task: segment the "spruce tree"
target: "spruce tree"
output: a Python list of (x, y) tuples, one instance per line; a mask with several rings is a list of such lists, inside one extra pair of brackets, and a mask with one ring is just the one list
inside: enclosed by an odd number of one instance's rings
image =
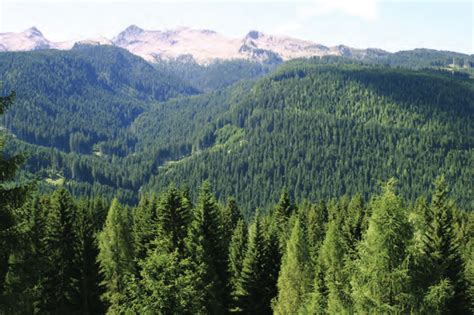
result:
[(236, 308), (235, 302), (237, 295), (238, 286), (238, 282), (240, 279), (243, 266), (243, 261), (245, 256), (247, 243), (247, 228), (245, 223), (243, 220), (239, 220), (236, 227), (233, 232), (229, 247), (228, 267), (229, 271), (229, 284), (231, 288), (232, 301), (231, 310)]
[(284, 253), (284, 247), (289, 237), (289, 228), (288, 223), (289, 219), (295, 210), (294, 204), (292, 204), (288, 190), (284, 189), (280, 197), (279, 201), (275, 207), (274, 212), (274, 219), (279, 232), (281, 252)]
[(308, 247), (306, 243), (306, 237), (300, 223), (300, 219), (298, 217), (293, 225), (290, 238), (287, 243), (285, 253), (282, 260), (281, 267), (278, 279), (278, 296), (273, 308), (275, 314), (297, 314), (297, 313), (306, 297), (306, 295), (309, 291), (311, 286), (311, 281), (309, 269), (310, 265)]
[(153, 244), (146, 258), (139, 261), (140, 273), (139, 279), (132, 279), (127, 282), (126, 295), (126, 299), (117, 308), (118, 313), (133, 314), (146, 314), (150, 313), (157, 314), (193, 314), (192, 302), (193, 297), (189, 295), (187, 279), (181, 273), (181, 264), (177, 250), (170, 251), (171, 245), (171, 239), (158, 237), (152, 242)]
[(103, 222), (108, 210), (105, 204), (101, 199), (93, 199), (83, 200), (78, 204), (77, 223), (77, 227), (79, 242), (79, 251), (80, 255), (79, 264), (81, 278), (80, 282), (81, 312), (85, 314), (96, 314), (105, 312), (104, 305), (100, 298), (103, 293), (103, 289), (100, 285), (101, 282), (100, 267), (97, 259), (99, 252), (96, 236), (101, 230)]
[(467, 297), (467, 284), (464, 275), (464, 263), (462, 259), (457, 239), (455, 234), (453, 221), (453, 205), (448, 196), (448, 190), (447, 185), (443, 177), (439, 177), (435, 183), (435, 191), (432, 197), (432, 202), (425, 214), (426, 228), (423, 238), (422, 257), (423, 262), (421, 266), (425, 281), (423, 281), (424, 285), (428, 290), (425, 298), (424, 307), (427, 311), (438, 311), (442, 313), (448, 312), (453, 313), (466, 313), (469, 309), (469, 303)]
[(164, 237), (168, 237), (171, 241), (172, 249), (178, 249), (179, 254), (184, 256), (185, 246), (185, 238), (186, 238), (191, 217), (190, 209), (188, 207), (184, 198), (174, 186), (171, 186), (165, 193), (160, 196), (157, 208), (157, 222), (159, 227), (158, 232)]
[(236, 228), (237, 224), (240, 220), (243, 220), (243, 216), (234, 198), (230, 198), (226, 206), (222, 208), (222, 230), (225, 235), (224, 240), (224, 246), (227, 247), (231, 240), (233, 233), (234, 229)]
[(410, 280), (407, 261), (407, 243), (411, 236), (411, 230), (408, 224), (405, 211), (400, 199), (395, 192), (395, 180), (391, 179), (385, 186), (382, 195), (374, 199), (371, 203), (372, 214), (369, 220), (368, 230), (358, 248), (359, 259), (356, 260), (352, 279), (352, 295), (355, 306), (355, 311), (361, 313), (402, 313), (408, 311), (412, 302), (412, 298), (410, 290)]
[(134, 264), (131, 217), (129, 209), (121, 206), (117, 199), (114, 199), (108, 212), (105, 224), (102, 231), (98, 234), (99, 248), (99, 252), (98, 259), (103, 277), (103, 284), (107, 290), (102, 297), (109, 305), (108, 313), (115, 313), (118, 306), (122, 303), (127, 283), (127, 278), (134, 273)]
[(201, 188), (197, 204), (194, 213), (194, 218), (191, 224), (186, 242), (186, 250), (191, 262), (190, 266), (194, 273), (198, 275), (198, 280), (195, 284), (196, 291), (201, 295), (200, 299), (202, 303), (201, 311), (212, 314), (220, 314), (225, 311), (230, 298), (226, 285), (228, 277), (227, 270), (227, 256), (225, 248), (223, 246), (220, 213), (216, 200), (213, 194), (209, 183), (205, 182)]
[[(13, 182), (15, 176), (19, 166), (23, 161), (23, 157), (19, 155), (13, 156), (8, 158), (3, 155), (4, 142), (4, 138), (0, 136), (0, 308), (3, 304), (4, 296), (5, 280), (9, 267), (9, 257), (12, 251), (16, 246), (16, 238), (14, 209), (22, 205), (25, 200), (29, 187), (26, 185), (20, 185)], [(4, 114), (5, 110), (13, 104), (15, 97), (14, 92), (5, 97), (0, 97), (0, 115)]]
[(47, 218), (44, 235), (45, 269), (41, 283), (42, 289), (42, 297), (40, 305), (41, 312), (62, 313), (70, 313), (80, 308), (80, 270), (79, 266), (80, 260), (80, 247), (78, 234), (76, 229), (77, 211), (77, 207), (68, 191), (63, 188), (59, 188), (51, 197), (50, 207), (47, 210)]
[(43, 243), (45, 229), (46, 217), (44, 202), (45, 198), (40, 199), (39, 195), (35, 194), (16, 212), (16, 218), (18, 222), (22, 222), (17, 246), (10, 256), (10, 264), (6, 282), (6, 297), (7, 301), (5, 313), (16, 313), (27, 314), (38, 313), (37, 304), (41, 297), (40, 283), (46, 264), (46, 258)]
[(138, 205), (132, 209), (133, 225), (132, 231), (133, 235), (133, 242), (135, 251), (134, 255), (137, 260), (143, 259), (146, 257), (150, 244), (156, 236), (157, 232), (157, 216), (156, 211), (155, 198), (146, 195), (141, 197)]
[(246, 314), (271, 314), (271, 307), (265, 291), (266, 287), (264, 284), (268, 282), (268, 273), (266, 269), (265, 242), (261, 224), (261, 220), (257, 212), (254, 223), (250, 226), (246, 251), (240, 278), (237, 285), (236, 295), (238, 308), (235, 310), (239, 313)]

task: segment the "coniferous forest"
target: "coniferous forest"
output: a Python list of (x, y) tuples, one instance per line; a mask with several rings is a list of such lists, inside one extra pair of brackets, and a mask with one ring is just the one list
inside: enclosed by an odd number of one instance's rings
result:
[(0, 314), (452, 314), (474, 313), (474, 214), (473, 209), (474, 83), (467, 75), (440, 70), (406, 54), (390, 60), (365, 62), (331, 57), (297, 60), (279, 64), (230, 61), (207, 66), (169, 62), (153, 65), (117, 47), (80, 45), (69, 51), (44, 50), (18, 53), (0, 53), (2, 134), (0, 140)]

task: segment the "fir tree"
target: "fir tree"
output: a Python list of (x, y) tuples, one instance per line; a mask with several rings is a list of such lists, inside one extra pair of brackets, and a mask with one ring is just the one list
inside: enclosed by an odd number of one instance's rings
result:
[(95, 199), (84, 200), (78, 205), (77, 222), (77, 227), (79, 242), (79, 248), (80, 258), (79, 265), (81, 277), (80, 282), (81, 312), (85, 314), (93, 314), (104, 313), (104, 306), (100, 298), (103, 293), (103, 289), (100, 285), (101, 281), (100, 271), (100, 267), (97, 259), (99, 252), (96, 236), (102, 228), (102, 223), (107, 213), (107, 208), (103, 201), (97, 198)]
[(225, 234), (224, 241), (225, 248), (229, 245), (233, 234), (233, 232), (236, 227), (238, 222), (243, 219), (242, 213), (238, 207), (236, 202), (234, 198), (230, 198), (226, 206), (222, 208), (222, 230)]
[(265, 269), (265, 241), (261, 224), (261, 220), (257, 213), (254, 223), (250, 226), (248, 238), (248, 243), (242, 268), (241, 275), (237, 285), (236, 295), (238, 308), (236, 311), (243, 314), (271, 314), (270, 302), (266, 297), (264, 283), (267, 283), (268, 272)]
[(227, 255), (222, 243), (222, 234), (219, 208), (213, 194), (209, 183), (205, 182), (202, 186), (194, 213), (194, 218), (191, 224), (186, 244), (186, 249), (192, 263), (191, 267), (198, 276), (198, 280), (196, 284), (196, 290), (201, 295), (202, 311), (213, 314), (221, 314), (226, 308), (230, 295), (228, 293), (226, 285), (228, 276), (226, 262)]
[(41, 297), (40, 282), (47, 260), (44, 251), (43, 242), (45, 229), (46, 217), (44, 203), (45, 199), (41, 200), (39, 196), (35, 193), (20, 210), (16, 212), (16, 219), (23, 224), (17, 246), (10, 256), (10, 264), (6, 282), (7, 308), (6, 313), (13, 313), (30, 314), (38, 312), (37, 304)]
[(134, 248), (135, 252), (134, 257), (138, 260), (145, 258), (151, 242), (156, 237), (157, 231), (157, 217), (154, 197), (142, 196), (137, 206), (133, 208), (132, 212), (133, 220), (133, 231), (132, 229)]
[(44, 240), (44, 248), (46, 260), (45, 272), (42, 276), (41, 284), (43, 289), (41, 299), (40, 308), (42, 312), (50, 312), (59, 314), (64, 313), (72, 313), (76, 310), (80, 309), (80, 270), (79, 266), (80, 260), (80, 248), (79, 239), (76, 228), (77, 212), (77, 207), (68, 191), (62, 188), (52, 194), (50, 206), (47, 210), (47, 220), (45, 225)]
[(186, 201), (182, 202), (184, 198), (176, 188), (172, 186), (165, 193), (161, 195), (157, 208), (157, 212), (159, 229), (158, 232), (164, 237), (168, 237), (171, 241), (171, 249), (178, 249), (179, 254), (184, 256), (185, 246), (185, 238), (186, 238), (191, 217)]
[(424, 307), (429, 311), (437, 311), (443, 313), (447, 312), (460, 314), (468, 312), (469, 306), (467, 298), (467, 285), (464, 275), (464, 265), (459, 248), (459, 244), (456, 238), (453, 221), (453, 206), (448, 197), (448, 187), (442, 176), (435, 181), (435, 189), (430, 207), (426, 210), (425, 219), (427, 224), (423, 239), (423, 244), (422, 251), (423, 263), (421, 267), (424, 274), (424, 286), (429, 288), (425, 300)]
[[(8, 158), (4, 156), (3, 152), (4, 142), (4, 138), (0, 136), (0, 308), (3, 304), (4, 296), (5, 280), (9, 267), (8, 260), (12, 251), (16, 246), (16, 238), (14, 209), (22, 205), (26, 198), (26, 194), (29, 189), (28, 185), (19, 185), (12, 182), (15, 176), (19, 166), (23, 161), (23, 157), (18, 155)], [(15, 97), (14, 92), (5, 97), (0, 97), (0, 115), (4, 114), (5, 110), (13, 104)]]
[(280, 238), (280, 245), (282, 253), (284, 252), (284, 247), (289, 237), (289, 230), (288, 223), (289, 219), (295, 210), (295, 206), (292, 204), (288, 190), (285, 188), (280, 197), (279, 201), (275, 207), (274, 212), (274, 216), (275, 220), (278, 230)]
[(245, 256), (247, 243), (247, 228), (243, 220), (239, 220), (236, 227), (233, 232), (229, 247), (228, 267), (229, 269), (229, 282), (231, 289), (233, 302), (231, 306), (232, 310), (236, 307), (235, 302), (236, 296), (237, 298), (238, 282), (240, 279), (243, 265), (243, 261)]

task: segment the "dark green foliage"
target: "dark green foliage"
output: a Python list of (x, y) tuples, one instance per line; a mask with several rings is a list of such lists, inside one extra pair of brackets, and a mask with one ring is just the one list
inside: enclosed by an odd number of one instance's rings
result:
[(174, 74), (200, 91), (207, 92), (223, 88), (233, 84), (241, 80), (257, 78), (266, 74), (276, 67), (276, 65), (263, 64), (244, 60), (217, 61), (205, 66), (197, 64), (192, 58), (188, 59), (184, 58), (171, 61), (160, 61), (155, 65), (158, 69), (162, 69)]
[[(74, 201), (65, 188), (40, 198), (35, 194), (21, 207), (12, 212), (17, 227), (14, 247), (10, 248), (4, 287), (3, 311), (9, 314), (41, 313), (58, 314), (144, 313), (181, 314), (223, 314), (228, 313), (257, 314), (278, 314), (389, 313), (469, 313), (472, 273), (469, 268), (472, 264), (472, 215), (456, 209), (448, 198), (445, 182), (438, 180), (431, 204), (421, 200), (412, 206), (408, 205), (394, 192), (394, 181), (389, 181), (382, 194), (372, 199), (367, 205), (360, 195), (312, 204), (306, 201), (286, 221), (291, 232), (281, 257), (281, 233), (274, 214), (256, 215), (249, 229), (239, 213), (237, 204), (232, 201), (223, 210), (218, 204), (208, 183), (204, 183), (195, 207), (190, 203), (188, 189), (179, 190), (172, 186), (155, 198), (143, 197), (141, 203), (133, 209), (121, 206), (116, 199), (110, 207), (98, 199)], [(237, 219), (228, 245), (223, 227), (232, 227)], [(295, 206), (285, 196), (279, 204)]]
[(158, 221), (156, 211), (156, 202), (155, 198), (147, 196), (143, 196), (140, 200), (139, 204), (132, 209), (133, 225), (133, 231), (134, 255), (136, 259), (140, 260), (145, 258), (149, 249), (151, 242), (156, 238), (158, 226)]
[[(185, 251), (185, 239), (188, 232), (188, 228), (192, 218), (191, 210), (185, 199), (187, 199), (175, 187), (171, 187), (164, 193), (163, 193), (159, 201), (157, 209), (158, 223), (159, 229), (157, 234), (162, 237), (167, 237), (171, 241), (170, 245), (172, 249), (177, 249), (179, 254), (184, 255)], [(219, 229), (215, 232), (219, 233)]]
[(187, 252), (191, 260), (193, 270), (199, 278), (195, 286), (196, 290), (201, 296), (201, 308), (203, 312), (213, 314), (221, 314), (226, 308), (226, 304), (229, 299), (228, 291), (226, 286), (228, 277), (227, 270), (227, 253), (226, 249), (223, 245), (223, 239), (222, 226), (220, 212), (217, 202), (211, 190), (209, 182), (205, 182), (200, 191), (198, 201), (194, 210), (194, 217), (190, 227), (186, 246)]
[(238, 207), (235, 199), (231, 197), (228, 201), (226, 206), (221, 208), (222, 222), (222, 231), (224, 235), (223, 243), (225, 247), (230, 246), (231, 239), (233, 235), (233, 233), (237, 226), (238, 222), (243, 221), (244, 219), (242, 213)]
[(456, 237), (454, 228), (453, 207), (452, 203), (449, 201), (447, 193), (447, 186), (444, 178), (440, 177), (435, 183), (435, 191), (432, 197), (431, 205), (426, 209), (425, 216), (426, 228), (423, 236), (422, 255), (421, 259), (422, 287), (428, 289), (424, 298), (423, 304), (427, 311), (445, 313), (447, 312), (457, 314), (468, 313), (468, 308), (467, 285), (464, 273), (465, 266), (462, 259), (458, 241)]
[[(452, 188), (452, 195), (459, 205), (472, 209), (467, 190), (472, 173), (469, 166), (473, 140), (471, 134), (474, 97), (472, 80), (437, 71), (397, 69), (354, 62), (339, 58), (328, 58), (292, 61), (282, 65), (274, 72), (254, 82), (245, 81), (202, 95), (177, 98), (158, 104), (154, 101), (192, 93), (186, 84), (169, 72), (180, 73), (178, 63), (156, 69), (124, 51), (113, 47), (82, 47), (67, 52), (49, 51), (0, 54), (6, 74), (7, 88), (21, 81), (24, 86), (18, 86), (18, 108), (7, 115), (4, 124), (16, 138), (9, 142), (8, 152), (30, 152), (25, 172), (40, 174), (40, 188), (46, 187), (57, 178), (64, 178), (74, 195), (98, 195), (132, 204), (138, 201), (136, 191), (161, 192), (171, 183), (187, 183), (194, 193), (202, 181), (208, 179), (218, 188), (217, 195), (224, 200), (234, 195), (247, 218), (256, 207), (263, 208), (277, 201), (274, 192), (292, 186), (292, 197), (298, 200), (306, 198), (312, 201), (361, 192), (364, 197), (376, 190), (379, 183), (393, 176), (400, 178), (400, 194), (412, 201), (423, 193), (439, 172), (446, 174), (446, 180)], [(214, 76), (210, 70), (189, 70), (191, 77)], [(432, 53), (412, 51), (410, 55), (422, 59)], [(214, 66), (228, 69), (220, 77), (234, 68), (230, 64)], [(235, 72), (236, 77), (247, 77), (245, 72)], [(452, 57), (444, 52), (435, 52), (440, 56)]]
[[(0, 313), (2, 310), (2, 306), (8, 301), (5, 301), (5, 280), (9, 267), (9, 258), (14, 249), (17, 245), (18, 235), (18, 228), (14, 213), (15, 209), (21, 206), (25, 199), (29, 189), (28, 185), (15, 183), (14, 181), (19, 165), (23, 160), (22, 156), (18, 155), (10, 157), (4, 156), (4, 141), (3, 134), (0, 134)], [(6, 110), (12, 105), (15, 99), (15, 92), (5, 97), (0, 97), (0, 115), (3, 115)]]
[(271, 314), (270, 301), (265, 298), (264, 285), (267, 281), (268, 274), (265, 268), (265, 241), (261, 224), (261, 218), (257, 215), (254, 222), (251, 226), (249, 232), (246, 254), (244, 259), (240, 278), (237, 285), (237, 289), (235, 293), (238, 307), (237, 312), (245, 314)]
[(79, 282), (81, 277), (80, 272), (80, 247), (78, 231), (75, 228), (75, 223), (78, 218), (76, 206), (70, 194), (65, 189), (61, 189), (52, 194), (47, 215), (43, 240), (44, 244), (44, 256), (46, 257), (44, 271), (40, 284), (42, 288), (41, 299), (39, 303), (39, 308), (42, 312), (61, 313), (75, 313), (80, 307), (80, 301)]
[(247, 226), (243, 220), (239, 220), (236, 227), (233, 232), (229, 245), (228, 261), (229, 279), (229, 285), (230, 285), (232, 301), (230, 307), (231, 311), (238, 311), (238, 300), (239, 284), (241, 277), (245, 255), (247, 250), (247, 242), (248, 238), (247, 231)]
[(96, 314), (102, 313), (106, 310), (101, 300), (103, 289), (100, 285), (101, 279), (99, 262), (96, 260), (99, 252), (96, 236), (102, 230), (102, 226), (107, 215), (108, 205), (99, 198), (94, 199), (82, 200), (78, 205), (77, 219), (75, 223), (78, 234), (79, 242), (79, 258), (80, 278), (79, 287), (81, 303), (80, 309), (83, 313)]
[[(188, 184), (195, 188), (203, 179), (209, 179), (218, 187), (217, 194), (221, 197), (235, 196), (245, 210), (266, 206), (277, 201), (274, 192), (290, 186), (296, 200), (307, 198), (312, 201), (360, 193), (365, 197), (376, 190), (379, 183), (393, 176), (400, 179), (400, 194), (410, 200), (426, 193), (426, 189), (440, 171), (445, 173), (447, 182), (451, 185), (454, 199), (463, 207), (472, 208), (468, 189), (472, 175), (469, 167), (473, 141), (472, 132), (474, 93), (472, 80), (455, 78), (442, 73), (357, 65), (327, 65), (312, 61), (295, 61), (283, 65), (273, 73), (254, 84), (249, 92), (242, 91), (241, 97), (215, 118), (208, 120), (200, 139), (204, 145), (173, 162), (157, 168), (157, 173), (146, 187), (158, 189), (171, 182)], [(240, 139), (232, 145), (223, 145), (211, 136), (220, 134), (220, 129), (232, 130)], [(190, 98), (188, 104), (177, 109), (168, 117), (179, 117), (178, 111), (185, 114), (198, 103)], [(194, 137), (190, 135), (188, 146), (198, 148)]]

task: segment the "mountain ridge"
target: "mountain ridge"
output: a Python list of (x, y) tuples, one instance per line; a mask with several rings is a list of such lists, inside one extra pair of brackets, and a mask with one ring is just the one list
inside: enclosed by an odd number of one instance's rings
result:
[[(51, 49), (68, 50), (73, 48), (75, 44), (102, 45), (111, 45), (123, 48), (136, 55), (152, 63), (164, 60), (177, 60), (185, 56), (191, 56), (198, 64), (205, 65), (218, 61), (233, 60), (240, 59), (261, 62), (274, 63), (300, 58), (331, 56), (349, 57), (354, 59), (379, 58), (386, 58), (394, 54), (379, 48), (355, 48), (344, 45), (327, 46), (314, 41), (295, 38), (288, 36), (267, 34), (256, 30), (251, 30), (241, 38), (228, 37), (212, 30), (185, 27), (163, 30), (146, 30), (136, 25), (131, 25), (111, 39), (102, 37), (72, 41), (55, 42), (48, 40), (38, 28), (32, 27), (22, 32), (16, 33), (0, 33), (0, 51), (26, 51), (42, 49)], [(470, 56), (465, 54), (445, 51), (447, 53), (458, 54), (462, 56)]]

